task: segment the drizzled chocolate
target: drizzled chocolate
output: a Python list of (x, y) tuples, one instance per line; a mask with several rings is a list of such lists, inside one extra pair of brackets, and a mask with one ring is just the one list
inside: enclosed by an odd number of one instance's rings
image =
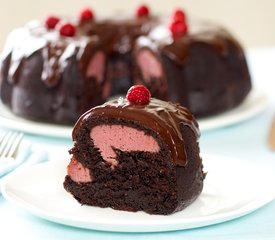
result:
[(239, 53), (241, 53), (241, 48), (237, 42), (231, 36), (228, 32), (222, 29), (216, 32), (210, 29), (209, 29), (204, 32), (200, 33), (187, 35), (181, 38), (174, 39), (170, 44), (162, 45), (161, 48), (163, 53), (173, 60), (174, 60), (179, 64), (184, 64), (186, 61), (189, 54), (189, 50), (192, 44), (207, 44), (210, 46), (222, 56), (228, 55), (228, 41), (239, 49)]
[[(167, 32), (163, 35), (154, 36), (155, 29), (160, 27), (167, 29), (166, 23), (161, 19), (154, 17), (149, 18), (133, 18), (118, 20), (106, 20), (85, 22), (85, 24), (79, 22), (77, 26), (77, 34), (74, 38), (68, 37), (63, 37), (55, 30), (48, 30), (43, 24), (38, 22), (29, 24), (24, 28), (16, 30), (9, 37), (7, 46), (6, 46), (2, 55), (3, 61), (11, 54), (8, 77), (12, 82), (16, 82), (16, 78), (20, 78), (20, 71), (22, 66), (22, 62), (36, 52), (41, 50), (44, 61), (43, 68), (41, 74), (41, 80), (49, 87), (57, 85), (64, 66), (68, 65), (67, 60), (70, 56), (76, 56), (79, 62), (79, 65), (85, 68), (87, 67), (87, 59), (82, 57), (87, 55), (91, 58), (93, 51), (90, 46), (94, 48), (98, 47), (108, 55), (118, 54), (124, 54), (131, 51), (135, 46), (137, 41), (139, 46), (139, 37), (143, 38), (147, 36), (149, 44), (145, 47), (159, 50), (169, 57), (183, 64), (186, 58), (190, 44), (198, 42), (211, 44), (217, 50), (226, 55), (226, 43), (228, 40), (234, 42), (237, 46), (237, 42), (232, 38), (228, 32), (223, 29), (209, 25), (207, 29), (202, 33), (197, 29), (197, 24), (190, 26), (190, 33), (174, 40), (170, 32)], [(85, 69), (83, 69), (83, 74), (85, 73)]]
[(189, 127), (194, 133), (194, 134), (198, 140), (200, 134), (197, 123), (192, 114), (185, 108), (179, 105), (152, 98), (148, 105), (140, 105), (130, 104), (125, 98), (118, 98), (120, 99), (110, 101), (100, 106), (98, 106), (90, 110), (83, 115), (81, 117), (76, 124), (72, 133), (73, 139), (75, 139), (76, 133), (84, 122), (91, 117), (100, 116), (115, 119), (122, 119), (135, 122), (139, 125), (144, 126), (151, 129), (163, 138), (165, 143), (168, 145), (171, 152), (174, 163), (180, 166), (185, 166), (187, 162), (186, 153), (183, 147), (184, 141), (183, 137), (181, 133), (180, 125), (183, 124)]
[(4, 62), (7, 57), (11, 56), (11, 60), (8, 66), (4, 66), (9, 68), (8, 76), (3, 76), (8, 78), (10, 82), (15, 82), (20, 79), (20, 74), (23, 66), (23, 62), (30, 58), (36, 53), (41, 54), (43, 60), (43, 64), (41, 74), (41, 81), (45, 83), (46, 87), (50, 88), (56, 86), (60, 80), (64, 68), (69, 64), (67, 60), (71, 57), (75, 57), (79, 62), (79, 67), (82, 71), (83, 75), (85, 74), (85, 70), (92, 55), (99, 46), (99, 40), (97, 36), (78, 36), (74, 38), (60, 36), (57, 31), (48, 30), (42, 25), (36, 23), (28, 25), (24, 28), (16, 30), (10, 35), (1, 57)]
[[(132, 17), (125, 17), (125, 13), (116, 13), (116, 17), (105, 19), (97, 18), (91, 21), (79, 21), (71, 19), (76, 27), (76, 33), (74, 37), (61, 36), (57, 29), (49, 29), (41, 22), (34, 22), (22, 28), (14, 30), (9, 37), (1, 55), (0, 74), (0, 97), (4, 104), (10, 107), (13, 112), (22, 117), (38, 121), (72, 125), (76, 119), (88, 109), (106, 101), (111, 97), (124, 94), (130, 86), (138, 84), (146, 85), (154, 97), (179, 103), (189, 109), (197, 117), (212, 115), (234, 107), (244, 99), (251, 87), (250, 78), (243, 52), (240, 46), (227, 31), (222, 28), (206, 23), (188, 21), (188, 33), (178, 38), (173, 38), (168, 26), (168, 19), (153, 16), (138, 18)], [(154, 63), (153, 67), (146, 63)]]

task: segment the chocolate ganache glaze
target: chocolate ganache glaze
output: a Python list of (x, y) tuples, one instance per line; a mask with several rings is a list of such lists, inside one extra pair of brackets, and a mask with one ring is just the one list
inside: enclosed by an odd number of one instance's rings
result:
[(84, 122), (89, 120), (92, 117), (98, 116), (121, 120), (133, 121), (154, 131), (164, 138), (171, 151), (173, 160), (176, 165), (185, 166), (187, 162), (185, 149), (182, 147), (183, 139), (180, 128), (181, 124), (188, 126), (194, 133), (194, 134), (198, 140), (200, 134), (197, 122), (191, 113), (186, 108), (176, 104), (174, 104), (153, 98), (151, 98), (149, 104), (143, 105), (139, 105), (133, 104), (121, 97), (119, 99), (110, 101), (100, 106), (98, 106), (90, 110), (81, 116), (75, 126), (72, 135), (74, 141), (76, 137), (76, 133)]
[(211, 24), (188, 19), (188, 32), (180, 37), (174, 38), (168, 28), (168, 18), (164, 17), (149, 16), (139, 18), (127, 17), (123, 14), (115, 14), (122, 17), (110, 17), (103, 19), (98, 18), (90, 21), (81, 21), (77, 19), (70, 19), (76, 29), (76, 33), (73, 37), (63, 36), (58, 32), (58, 28), (48, 30), (43, 22), (33, 22), (22, 28), (14, 30), (8, 38), (1, 57), (0, 78), (0, 95), (2, 102), (10, 108), (17, 115), (34, 120), (63, 124), (73, 124), (79, 116), (89, 109), (105, 102), (111, 97), (117, 95), (124, 95), (130, 86), (138, 84), (146, 85), (154, 97), (179, 103), (189, 109), (197, 117), (212, 115), (234, 107), (240, 103), (247, 95), (251, 88), (250, 78), (244, 54), (238, 42), (224, 29)]

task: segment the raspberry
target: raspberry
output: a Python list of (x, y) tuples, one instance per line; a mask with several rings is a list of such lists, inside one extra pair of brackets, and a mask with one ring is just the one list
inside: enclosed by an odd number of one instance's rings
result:
[(182, 36), (186, 34), (188, 29), (187, 25), (185, 21), (173, 21), (170, 26), (170, 30), (173, 36), (174, 37), (178, 37)]
[(75, 34), (76, 33), (76, 29), (74, 25), (70, 23), (66, 23), (62, 25), (59, 29), (59, 31), (60, 35), (69, 37), (73, 37)]
[(149, 12), (150, 12), (148, 7), (146, 5), (142, 5), (138, 7), (136, 11), (136, 15), (138, 18), (143, 17), (147, 17), (149, 16)]
[(60, 20), (58, 17), (54, 16), (50, 16), (46, 18), (45, 23), (46, 27), (49, 29), (54, 29), (57, 24)]
[(172, 20), (174, 21), (172, 22), (181, 21), (185, 22), (186, 20), (186, 16), (184, 11), (180, 9), (176, 9), (173, 14)]
[(93, 20), (94, 19), (94, 15), (92, 10), (87, 8), (88, 9), (83, 9), (80, 13), (80, 20), (83, 21)]
[(149, 103), (151, 97), (151, 93), (150, 92), (145, 86), (141, 85), (133, 85), (128, 91), (126, 97), (129, 102), (135, 104), (145, 105)]

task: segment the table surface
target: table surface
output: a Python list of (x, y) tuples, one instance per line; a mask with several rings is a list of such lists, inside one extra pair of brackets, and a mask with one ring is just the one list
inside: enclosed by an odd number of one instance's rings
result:
[[(27, 211), (10, 203), (0, 196), (0, 233), (1, 239), (67, 239), (142, 239), (190, 239), (217, 239), (221, 240), (226, 239), (275, 239), (275, 201), (272, 202), (248, 215), (226, 222), (210, 226), (199, 228), (179, 231), (152, 233), (119, 233), (89, 230), (71, 227), (47, 221), (31, 214)], [(247, 51), (248, 62), (253, 80), (254, 86), (263, 90), (269, 98), (269, 103), (267, 108), (255, 117), (244, 122), (222, 128), (209, 131), (203, 132), (200, 141), (201, 152), (203, 152), (222, 155), (250, 161), (265, 166), (275, 172), (275, 152), (270, 151), (267, 147), (266, 142), (269, 128), (274, 114), (275, 96), (274, 92), (275, 86), (275, 48), (270, 48), (252, 49)], [(66, 156), (68, 150), (72, 144), (70, 139), (53, 138), (31, 135), (27, 134), (24, 141), (28, 141), (38, 148), (48, 149), (50, 156), (50, 160)], [(0, 125), (0, 132), (5, 130)]]

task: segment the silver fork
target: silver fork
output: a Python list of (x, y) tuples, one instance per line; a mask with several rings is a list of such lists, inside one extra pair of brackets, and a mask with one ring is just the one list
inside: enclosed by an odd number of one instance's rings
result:
[(22, 133), (10, 131), (6, 133), (0, 138), (0, 162), (6, 162), (11, 161), (11, 160), (16, 158), (17, 152), (23, 137), (23, 133)]

